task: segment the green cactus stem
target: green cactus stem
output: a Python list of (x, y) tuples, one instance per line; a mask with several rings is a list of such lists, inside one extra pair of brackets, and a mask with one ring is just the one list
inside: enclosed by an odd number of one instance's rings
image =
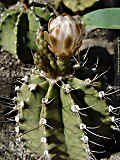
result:
[[(12, 11), (5, 13), (4, 11), (2, 14), (0, 21), (0, 46), (3, 49), (1, 50), (5, 50), (8, 51), (8, 49), (11, 53), (16, 54), (16, 45), (15, 43), (17, 39), (16, 35), (14, 34), (14, 30), (15, 24), (17, 20), (17, 16), (19, 15), (19, 11), (11, 10)], [(8, 33), (9, 31), (9, 35)]]
[[(67, 154), (65, 151), (64, 134), (62, 126), (61, 115), (61, 108), (59, 100), (59, 90), (58, 86), (54, 85), (49, 85), (49, 88), (48, 86), (48, 82), (38, 76), (33, 75), (31, 78), (30, 83), (28, 86), (24, 83), (20, 90), (18, 94), (18, 108), (20, 115), (20, 127), (22, 134), (22, 139), (24, 142), (24, 147), (25, 147), (32, 153), (38, 153), (39, 156), (44, 157), (46, 156), (58, 159), (67, 159)], [(43, 124), (44, 120), (47, 120), (47, 124)], [(23, 102), (24, 106), (20, 107), (21, 102)], [(35, 88), (33, 90), (32, 88), (35, 84)], [(46, 155), (48, 151), (49, 155)], [(33, 128), (32, 130), (30, 129)]]
[(0, 45), (1, 49), (9, 52), (13, 54), (14, 56), (15, 57), (20, 59), (25, 63), (29, 63), (33, 61), (32, 53), (33, 54), (36, 50), (37, 52), (37, 47), (35, 42), (36, 40), (36, 33), (38, 29), (41, 25), (41, 27), (44, 25), (39, 22), (43, 22), (43, 23), (47, 22), (50, 17), (50, 12), (47, 8), (44, 10), (38, 6), (39, 7), (34, 7), (24, 8), (26, 7), (22, 4), (21, 4), (13, 8), (8, 9), (2, 13), (0, 21)]
[[(20, 91), (18, 94), (18, 103), (17, 107), (19, 111), (20, 115), (20, 124), (21, 133), (23, 133), (29, 131), (31, 128), (36, 127), (36, 129), (31, 132), (29, 132), (23, 135), (22, 137), (25, 141), (25, 146), (31, 150), (31, 152), (35, 152), (37, 150), (38, 154), (40, 151), (39, 147), (40, 143), (40, 140), (39, 142), (41, 131), (40, 133), (39, 126), (40, 115), (41, 109), (42, 97), (44, 97), (46, 93), (48, 87), (48, 83), (43, 79), (39, 79), (39, 76), (33, 76), (30, 82), (29, 86), (28, 86), (25, 84), (24, 83), (20, 90)], [(38, 149), (36, 148), (34, 147), (38, 147)]]
[(78, 106), (77, 105), (74, 101), (73, 97), (72, 99), (70, 92), (69, 94), (65, 93), (64, 87), (64, 83), (60, 91), (60, 95), (62, 103), (62, 115), (64, 127), (65, 142), (66, 146), (66, 150), (69, 155), (71, 160), (78, 160), (83, 159), (81, 160), (86, 160), (87, 156), (87, 155), (86, 151), (88, 147), (89, 149), (88, 145), (83, 143), (80, 139), (81, 139), (83, 135), (83, 131), (81, 131), (79, 127), (80, 123), (82, 123), (80, 116), (77, 110), (75, 111), (74, 112), (74, 107)]
[(41, 116), (40, 114), (41, 119), (43, 119), (47, 120), (47, 125), (40, 128), (41, 130), (42, 136), (47, 138), (47, 143), (43, 151), (48, 150), (48, 157), (50, 157), (50, 159), (58, 159), (62, 160), (63, 159), (67, 159), (68, 155), (67, 156), (65, 145), (64, 134), (62, 126), (61, 112), (61, 108), (59, 98), (59, 89), (57, 85), (51, 84), (48, 89), (47, 93), (44, 99), (49, 101), (47, 103), (42, 105)]
[[(108, 111), (108, 101), (111, 101), (111, 97), (107, 96), (109, 97), (101, 97), (101, 93), (105, 93), (103, 91), (100, 91), (100, 85), (97, 89), (97, 86), (95, 86), (95, 87), (87, 83), (83, 80), (76, 79), (72, 78), (74, 79), (68, 80), (68, 84), (70, 84), (73, 90), (72, 96), (79, 105), (82, 113), (86, 115), (84, 116), (81, 115), (82, 122), (87, 126), (90, 127), (90, 131), (89, 129), (84, 132), (86, 132), (88, 137), (92, 142), (89, 143), (90, 147), (90, 149), (95, 151), (97, 149), (96, 153), (103, 152), (108, 152), (111, 150), (110, 145), (111, 143), (111, 148), (113, 144), (114, 146), (114, 139), (112, 126), (111, 115)], [(104, 85), (102, 85), (103, 88), (101, 88), (101, 90), (104, 89), (105, 91)], [(96, 146), (95, 146), (93, 142), (97, 142)], [(108, 89), (108, 87), (105, 88)], [(100, 146), (101, 144), (101, 148)]]
[(109, 112), (108, 101), (111, 101), (112, 95), (106, 94), (109, 89), (109, 85), (104, 83), (100, 81), (84, 80), (79, 79), (75, 77), (63, 77), (61, 80), (53, 79), (46, 77), (38, 70), (30, 77), (28, 84), (23, 84), (18, 94), (18, 108), (20, 116), (20, 132), (22, 132), (22, 139), (24, 143), (24, 147), (28, 149), (30, 153), (36, 153), (42, 158), (50, 159), (73, 160), (80, 160), (78, 159), (86, 160), (86, 158), (92, 158), (96, 160), (96, 157), (109, 155), (109, 154), (115, 145), (113, 123), (111, 120), (111, 113)]

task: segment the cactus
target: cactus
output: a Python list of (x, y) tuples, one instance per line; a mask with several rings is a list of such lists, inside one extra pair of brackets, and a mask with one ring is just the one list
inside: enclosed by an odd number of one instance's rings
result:
[(75, 0), (74, 2), (70, 0), (56, 0), (58, 1), (53, 1), (53, 5), (54, 4), (56, 8), (58, 7), (60, 2), (64, 3), (63, 4), (74, 12), (81, 11), (83, 11), (88, 8), (92, 6), (96, 3), (100, 1), (101, 0)]
[[(80, 160), (78, 159), (86, 160), (86, 158), (90, 159), (91, 158), (96, 159), (100, 157), (108, 156), (110, 152), (112, 152), (113, 148), (116, 144), (114, 134), (115, 134), (113, 117), (114, 113), (110, 106), (114, 105), (116, 100), (114, 96), (114, 89), (110, 89), (110, 86), (108, 82), (104, 81), (104, 78), (100, 78), (107, 72), (100, 74), (100, 76), (95, 75), (93, 71), (89, 70), (85, 67), (83, 73), (83, 69), (75, 68), (74, 62), (73, 64), (68, 57), (68, 59), (56, 59), (52, 53), (48, 54), (47, 43), (42, 38), (42, 34), (38, 34), (40, 35), (40, 42), (37, 38), (37, 44), (39, 44), (39, 51), (34, 57), (36, 68), (31, 76), (29, 81), (25, 84), (23, 84), (18, 94), (18, 107), (19, 113), (23, 115), (20, 116), (20, 120), (19, 125), (22, 133), (22, 137), (24, 142), (25, 147), (27, 147), (31, 153), (33, 152), (38, 153), (40, 157), (43, 157), (47, 159), (65, 159)], [(66, 60), (68, 65), (62, 65), (65, 67), (61, 67), (61, 63), (57, 63), (58, 60), (62, 62), (62, 64), (66, 64)], [(65, 69), (69, 66), (72, 66), (68, 73)], [(19, 104), (23, 103), (24, 102), (21, 110)], [(33, 116), (38, 121), (34, 122)], [(39, 111), (35, 110), (39, 105)], [(47, 68), (52, 69), (47, 72)], [(120, 92), (117, 89), (115, 92)], [(45, 62), (43, 58), (46, 58)], [(28, 95), (34, 95), (29, 97)], [(118, 102), (115, 103), (119, 104), (119, 100)], [(37, 95), (39, 97), (37, 100)], [(52, 59), (48, 57), (52, 57)], [(61, 68), (61, 72), (59, 71)]]
[(26, 9), (22, 3), (18, 2), (14, 8), (10, 8), (1, 13), (0, 26), (0, 47), (2, 51), (4, 50), (9, 52), (13, 54), (14, 56), (15, 57), (20, 59), (24, 62), (31, 63), (29, 62), (33, 60), (32, 56), (32, 52), (35, 53), (33, 52), (37, 51), (37, 47), (35, 44), (36, 33), (38, 29), (40, 26), (40, 21), (48, 21), (48, 20), (50, 17), (50, 11), (46, 8), (43, 9), (39, 7), (41, 4), (34, 3), (34, 7), (30, 4), (29, 3), (29, 7)]
[[(66, 77), (64, 80), (56, 82), (55, 79), (47, 79), (40, 74), (39, 75), (37, 70), (36, 72), (30, 78), (28, 84), (24, 83), (20, 89), (18, 93), (18, 108), (20, 116), (19, 127), (20, 125), (20, 133), (22, 133), (22, 139), (26, 148), (28, 148), (29, 152), (37, 153), (41, 157), (48, 159), (59, 159), (86, 160), (86, 158), (93, 158), (98, 157), (104, 155), (108, 155), (115, 145), (113, 123), (111, 120), (111, 115), (109, 111), (108, 103), (105, 98), (104, 94), (103, 90), (109, 90), (109, 84), (104, 84), (100, 81), (92, 83), (90, 80), (88, 84), (88, 79), (82, 80), (74, 77), (70, 78)], [(94, 88), (94, 83), (97, 84)], [(111, 99), (110, 95), (108, 98)]]
[[(62, 25), (55, 26), (55, 30), (59, 32), (60, 36), (56, 37), (53, 30), (51, 37), (51, 30), (48, 29), (48, 32), (42, 32), (46, 21), (50, 18), (50, 11), (40, 8), (41, 4), (35, 2), (32, 8), (25, 1), (24, 4), (13, 9), (8, 9), (2, 16), (0, 26), (1, 33), (0, 34), (0, 45), (3, 50), (6, 50), (12, 53), (17, 57), (25, 62), (30, 60), (32, 50), (34, 53), (32, 56), (35, 66), (33, 73), (29, 77), (25, 77), (21, 80), (22, 84), (20, 88), (16, 86), (17, 94), (17, 104), (14, 108), (18, 110), (18, 114), (15, 116), (16, 126), (16, 140), (19, 146), (19, 139), (23, 150), (21, 159), (27, 159), (27, 153), (36, 153), (40, 159), (67, 160), (83, 160), (90, 159), (94, 160), (109, 156), (116, 144), (116, 130), (119, 130), (119, 107), (116, 106), (120, 102), (114, 97), (120, 90), (116, 90), (110, 86), (109, 82), (105, 80), (104, 75), (106, 72), (97, 72), (99, 69), (96, 63), (95, 73), (89, 65), (89, 61), (85, 61), (86, 55), (82, 56), (85, 58), (79, 58), (83, 54), (74, 55), (78, 45), (82, 45), (80, 37), (67, 28), (70, 34), (64, 35), (64, 39), (61, 38), (63, 34)], [(70, 17), (69, 22), (74, 19), (75, 23), (70, 24), (78, 30), (79, 36), (84, 35), (84, 27), (83, 23), (79, 23), (71, 16), (62, 15), (62, 16)], [(65, 53), (59, 54), (61, 43)], [(5, 43), (8, 38), (8, 26), (9, 28), (9, 32), (10, 40)], [(71, 47), (74, 52), (69, 54)], [(64, 45), (67, 39), (67, 43), (72, 45)], [(90, 64), (95, 62), (90, 60)], [(51, 23), (49, 23), (49, 28)], [(49, 44), (52, 45), (48, 47)]]

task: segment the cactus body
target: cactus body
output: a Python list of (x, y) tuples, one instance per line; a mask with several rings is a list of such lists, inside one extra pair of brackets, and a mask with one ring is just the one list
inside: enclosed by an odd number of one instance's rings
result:
[(0, 21), (0, 31), (1, 29), (0, 36), (0, 46), (3, 50), (7, 50), (8, 52), (8, 48), (10, 52), (14, 54), (15, 54), (16, 48), (16, 44), (13, 42), (16, 42), (17, 38), (15, 34), (14, 33), (15, 22), (17, 21), (17, 17), (19, 13), (18, 11), (14, 11), (13, 9), (13, 11), (6, 13), (3, 14)]
[[(24, 135), (23, 138), (24, 139), (27, 141), (26, 146), (26, 147), (30, 148), (30, 150), (34, 152), (36, 150), (35, 147), (35, 146), (37, 147), (38, 145), (38, 152), (40, 151), (39, 148), (40, 141), (38, 140), (41, 133), (39, 129), (39, 122), (40, 118), (41, 106), (41, 101), (43, 96), (45, 95), (48, 84), (43, 81), (36, 81), (40, 79), (37, 77), (33, 77), (30, 84), (34, 85), (35, 83), (36, 87), (34, 90), (30, 91), (30, 89), (25, 83), (22, 87), (19, 94), (18, 95), (18, 109), (20, 112), (20, 121), (21, 121), (20, 125), (21, 131), (27, 132), (29, 130), (34, 126), (34, 127), (38, 127), (37, 129), (29, 133)], [(21, 103), (22, 101), (24, 105), (22, 106), (21, 107)], [(41, 88), (44, 86), (46, 88)]]
[(72, 160), (78, 160), (80, 159), (85, 160), (87, 158), (86, 155), (85, 149), (87, 149), (87, 145), (84, 145), (82, 141), (79, 139), (81, 139), (83, 135), (83, 131), (82, 130), (81, 132), (79, 127), (80, 123), (82, 123), (80, 116), (79, 118), (79, 113), (76, 113), (72, 112), (71, 107), (75, 105), (77, 105), (76, 104), (72, 98), (70, 94), (71, 93), (67, 94), (65, 93), (63, 88), (62, 86), (60, 93), (62, 104), (62, 113), (64, 128), (65, 142), (67, 150), (67, 152)]
[[(29, 82), (29, 85), (23, 84), (18, 94), (18, 108), (20, 115), (20, 132), (22, 132), (22, 139), (24, 143), (24, 147), (28, 148), (29, 152), (33, 152), (38, 153), (39, 156), (49, 159), (60, 159), (81, 160), (86, 160), (86, 158), (92, 158), (96, 159), (95, 155), (97, 156), (101, 154), (108, 154), (112, 148), (115, 144), (114, 136), (114, 132), (112, 128), (111, 116), (108, 110), (108, 106), (105, 99), (99, 97), (100, 87), (95, 88), (91, 85), (86, 84), (86, 80), (80, 80), (76, 78), (66, 78), (65, 82), (60, 83), (61, 87), (54, 83), (50, 85), (50, 82), (43, 78), (39, 75), (32, 75)], [(24, 107), (20, 108), (19, 105), (22, 100), (24, 103)], [(101, 83), (102, 88), (107, 89), (109, 86), (104, 87)], [(30, 89), (31, 85), (36, 86)], [(66, 86), (68, 87), (69, 84), (69, 90)]]
[[(108, 156), (116, 144), (115, 137), (114, 125), (112, 119), (112, 114), (109, 109), (109, 106), (114, 99), (112, 92), (114, 92), (113, 89), (109, 89), (109, 84), (101, 78), (102, 79), (97, 78), (96, 79), (97, 75), (93, 76), (94, 74), (92, 70), (89, 71), (88, 69), (84, 68), (84, 74), (82, 69), (75, 69), (73, 63), (71, 63), (70, 58), (64, 59), (57, 57), (48, 50), (46, 41), (43, 40), (43, 35), (39, 29), (37, 32), (38, 37), (36, 41), (38, 48), (38, 52), (34, 56), (34, 61), (37, 69), (32, 76), (31, 74), (30, 80), (26, 86), (28, 85), (29, 90), (29, 94), (34, 96), (34, 100), (29, 99), (28, 109), (23, 108), (21, 111), (18, 105), (19, 114), (25, 115), (21, 118), (24, 127), (23, 130), (23, 136), (24, 144), (29, 150), (32, 154), (33, 151), (39, 154), (40, 157), (48, 159), (81, 160), (91, 159), (95, 160), (98, 158)], [(29, 117), (35, 117), (37, 118), (37, 122), (33, 123), (25, 121), (23, 120)], [(39, 109), (35, 111), (34, 105), (31, 101), (36, 101), (39, 107)], [(23, 98), (22, 92), (18, 93), (18, 98), (20, 98), (20, 101), (26, 101)], [(39, 98), (35, 100), (35, 95), (38, 94)], [(26, 115), (26, 109), (29, 113), (29, 116)], [(33, 144), (28, 142), (30, 138)], [(26, 90), (25, 88), (23, 92), (25, 94)], [(29, 112), (31, 107), (33, 111)], [(20, 122), (20, 127), (22, 130), (22, 126)], [(33, 78), (35, 81), (31, 82)], [(38, 150), (35, 149), (39, 146)], [(77, 70), (77, 73), (73, 70)], [(38, 86), (40, 87), (38, 90)]]
[(11, 8), (2, 13), (1, 19), (0, 22), (0, 45), (1, 49), (7, 51), (11, 53), (17, 58), (17, 57), (23, 61), (23, 62), (30, 63), (32, 60), (32, 53), (33, 53), (38, 50), (35, 42), (36, 40), (36, 33), (38, 29), (40, 26), (40, 22), (41, 20), (46, 21), (48, 21), (50, 14), (49, 10), (46, 8), (43, 12), (43, 9), (39, 7), (40, 8), (35, 7), (33, 8), (31, 7), (27, 9), (26, 10), (22, 4), (20, 5), (15, 7), (11, 9)]

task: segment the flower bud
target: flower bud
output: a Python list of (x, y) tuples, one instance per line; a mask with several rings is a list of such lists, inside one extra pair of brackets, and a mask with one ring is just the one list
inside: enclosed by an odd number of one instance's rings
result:
[(50, 19), (49, 23), (48, 24), (48, 32), (45, 31), (44, 34), (45, 39), (48, 41), (49, 45), (48, 48), (49, 46), (50, 51), (54, 53), (57, 56), (62, 57), (66, 57), (74, 55), (77, 49), (82, 45), (82, 41), (85, 33), (85, 29), (84, 24), (73, 17), (69, 15), (65, 14), (59, 16), (54, 19)]

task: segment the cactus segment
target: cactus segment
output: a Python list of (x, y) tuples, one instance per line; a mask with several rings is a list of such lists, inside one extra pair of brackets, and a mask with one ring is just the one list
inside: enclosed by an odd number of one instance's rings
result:
[[(88, 79), (90, 78), (83, 80), (79, 79), (75, 77), (73, 78), (71, 78), (67, 80), (67, 83), (70, 84), (71, 88), (76, 89), (85, 89), (90, 86), (94, 86), (99, 90), (103, 90), (107, 89), (108, 85), (109, 84), (105, 83), (104, 84), (100, 81), (99, 81), (94, 80), (94, 77), (93, 80)], [(98, 93), (96, 90), (96, 95)]]
[[(115, 143), (113, 133), (114, 132), (112, 128), (111, 116), (109, 112), (107, 112), (108, 108), (108, 105), (106, 101), (105, 97), (100, 98), (99, 95), (100, 92), (91, 85), (92, 86), (88, 86), (86, 85), (84, 80), (77, 80), (76, 78), (72, 80), (70, 80), (68, 81), (68, 85), (70, 81), (70, 83), (71, 87), (75, 88), (72, 93), (71, 92), (72, 96), (81, 108), (80, 109), (83, 115), (84, 114), (87, 116), (81, 116), (82, 121), (86, 126), (90, 127), (90, 130), (87, 130), (87, 135), (91, 142), (89, 144), (91, 150), (94, 150), (94, 153), (100, 154), (100, 152), (104, 154), (109, 153), (112, 147)], [(93, 145), (93, 142), (97, 143), (95, 144), (97, 145)], [(75, 82), (79, 82), (78, 84)], [(100, 146), (101, 145), (103, 146)]]
[[(41, 110), (42, 97), (44, 97), (47, 91), (48, 85), (47, 81), (43, 81), (45, 80), (39, 78), (39, 76), (32, 76), (31, 80), (29, 85), (23, 84), (19, 93), (18, 94), (18, 100), (17, 98), (18, 103), (17, 107), (19, 112), (20, 118), (20, 122), (19, 127), (20, 125), (20, 131), (23, 135), (22, 134), (22, 138), (24, 142), (24, 147), (25, 147), (31, 151), (29, 152), (35, 153), (33, 152), (41, 153), (41, 149), (39, 148), (40, 144), (40, 137), (41, 133), (39, 129), (40, 114)], [(35, 83), (36, 87), (37, 88), (32, 88), (32, 87)], [(32, 132), (29, 132), (32, 128), (34, 130), (30, 131)], [(21, 107), (21, 101), (23, 105)], [(34, 129), (33, 128), (37, 128), (35, 129)]]
[(54, 1), (52, 2), (56, 8), (58, 8), (60, 4), (61, 1), (66, 7), (67, 7), (74, 12), (83, 11), (88, 8), (92, 6), (97, 2), (100, 0), (75, 0), (74, 2), (71, 0), (56, 0), (58, 1)]
[(44, 20), (44, 21), (48, 22), (48, 21), (50, 18), (51, 17), (50, 12), (46, 7), (42, 8), (36, 7), (34, 9), (34, 15), (35, 13), (36, 17), (40, 17), (39, 18)]
[(79, 113), (72, 113), (71, 107), (76, 105), (76, 104), (71, 96), (70, 92), (69, 94), (67, 94), (65, 93), (63, 87), (64, 89), (64, 85), (61, 87), (60, 94), (62, 105), (62, 115), (64, 126), (65, 143), (66, 144), (67, 152), (69, 155), (71, 160), (78, 160), (83, 159), (81, 160), (86, 160), (86, 154), (85, 150), (86, 150), (88, 146), (83, 144), (81, 140), (80, 142), (80, 138), (82, 138), (83, 134), (83, 130), (82, 132), (79, 128), (80, 123), (82, 123), (80, 118)]
[(34, 14), (34, 12), (32, 12), (29, 10), (27, 14), (28, 14), (29, 29), (29, 31), (27, 33), (27, 37), (26, 37), (28, 40), (26, 46), (27, 44), (27, 48), (28, 46), (31, 50), (36, 51), (37, 51), (37, 50), (38, 46), (37, 48), (35, 41), (36, 41), (36, 33), (39, 28), (40, 28), (40, 24), (39, 19), (37, 21), (36, 18), (37, 18)]
[[(61, 107), (59, 99), (59, 90), (58, 86), (54, 85), (49, 85), (48, 91), (45, 97), (46, 101), (47, 100), (49, 101), (45, 104), (42, 104), (42, 108), (41, 112), (40, 117), (47, 120), (47, 125), (40, 128), (42, 135), (42, 137), (46, 137), (47, 139), (47, 143), (45, 147), (44, 145), (44, 150), (48, 150), (48, 157), (50, 157), (50, 159), (58, 159), (60, 160), (67, 159), (68, 156), (65, 150), (64, 133), (62, 127), (61, 111)], [(42, 148), (42, 145), (41, 146)]]
[(15, 27), (15, 26), (19, 12), (20, 11), (14, 10), (10, 11), (12, 12), (8, 11), (10, 12), (4, 12), (2, 17), (1, 18), (0, 23), (1, 21), (0, 26), (0, 48), (1, 46), (2, 50), (4, 50), (8, 51), (12, 53), (16, 56), (16, 52), (17, 42), (16, 44), (17, 40), (17, 36), (14, 31)]
[(71, 88), (76, 89), (86, 88), (87, 84), (85, 80), (81, 80), (77, 78), (70, 78), (72, 79), (68, 79), (67, 83), (70, 84)]

